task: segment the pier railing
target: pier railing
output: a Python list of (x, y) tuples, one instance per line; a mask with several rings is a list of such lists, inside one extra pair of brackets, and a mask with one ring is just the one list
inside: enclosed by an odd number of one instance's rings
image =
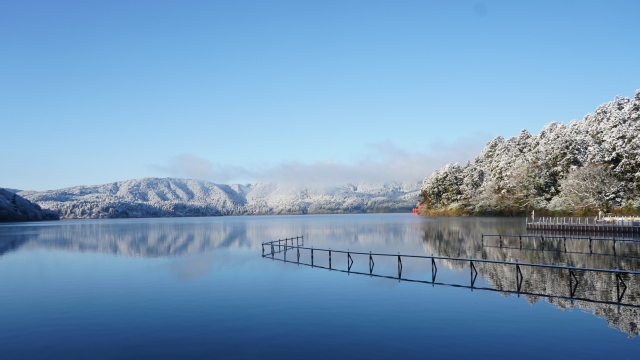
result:
[[(640, 271), (623, 270), (618, 267), (611, 269), (580, 267), (575, 267), (570, 263), (566, 265), (556, 265), (519, 262), (516, 258), (516, 262), (498, 260), (480, 259), (432, 255), (396, 254), (373, 252), (367, 252), (310, 247), (298, 244), (303, 237), (295, 237), (262, 243), (262, 257), (292, 263), (342, 272), (373, 276), (408, 281), (469, 288), (519, 294), (578, 300), (600, 303), (640, 307), (640, 305), (625, 303), (622, 300), (627, 290), (627, 283), (625, 279), (640, 275)], [(568, 279), (569, 296), (528, 292), (522, 289), (524, 278), (521, 268), (533, 268), (554, 269), (566, 272)], [(580, 283), (576, 273), (589, 273), (610, 274), (616, 289), (616, 301), (603, 301), (576, 296), (576, 292)], [(515, 273), (515, 291), (482, 287), (477, 287), (475, 284), (478, 273), (476, 264), (493, 264), (512, 268)], [(468, 286), (436, 282), (438, 268), (437, 261), (450, 261), (467, 263), (470, 271), (470, 282)], [(431, 280), (405, 278), (402, 274), (403, 268), (402, 259), (424, 259), (431, 262)], [(397, 258), (397, 275), (382, 275), (374, 273), (375, 261), (377, 257)], [(362, 255), (368, 258), (368, 273), (364, 272), (352, 271), (354, 261), (352, 255)], [(336, 268), (332, 263), (332, 256), (346, 256), (346, 268)], [(328, 253), (328, 264), (324, 265), (316, 262), (314, 258), (314, 252)], [(301, 262), (301, 251), (309, 253), (309, 263)], [(295, 251), (295, 260), (287, 260), (287, 251)], [(284, 259), (276, 258), (275, 254), (284, 254)]]

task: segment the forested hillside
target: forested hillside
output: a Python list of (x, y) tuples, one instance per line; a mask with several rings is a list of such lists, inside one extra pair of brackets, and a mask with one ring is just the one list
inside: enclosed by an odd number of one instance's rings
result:
[(18, 195), (14, 192), (8, 189), (0, 188), (0, 222), (40, 221), (45, 220), (59, 220), (59, 216), (56, 212), (40, 208), (40, 206), (29, 201)]
[(536, 136), (524, 130), (517, 136), (507, 139), (498, 137), (490, 141), (475, 160), (464, 165), (449, 164), (435, 172), (424, 180), (421, 192), (423, 215), (515, 215), (528, 213), (533, 209), (542, 214), (592, 214), (598, 211), (624, 213), (640, 213), (640, 89), (633, 99), (617, 97), (611, 102), (599, 106), (594, 113), (588, 114), (580, 121), (574, 120), (567, 124), (554, 122), (547, 124)]

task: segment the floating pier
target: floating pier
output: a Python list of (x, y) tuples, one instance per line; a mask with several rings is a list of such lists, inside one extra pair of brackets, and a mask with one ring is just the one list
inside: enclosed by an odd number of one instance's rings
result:
[(532, 215), (531, 219), (527, 216), (526, 225), (526, 230), (541, 230), (566, 231), (588, 233), (610, 233), (619, 234), (640, 235), (640, 218), (636, 217), (595, 217), (591, 218), (587, 217), (546, 217), (534, 218)]
[[(508, 261), (466, 258), (430, 255), (394, 254), (337, 250), (329, 248), (316, 248), (303, 245), (303, 237), (297, 236), (262, 243), (262, 257), (296, 264), (348, 273), (358, 274), (407, 281), (451, 286), (511, 293), (586, 301), (598, 303), (622, 305), (636, 307), (640, 306), (635, 304), (626, 304), (622, 301), (627, 289), (626, 279), (640, 275), (640, 271), (621, 270), (618, 266), (614, 269), (575, 267), (571, 265), (557, 265), (519, 262), (516, 258), (515, 262)], [(528, 292), (523, 289), (524, 278), (521, 268), (534, 268), (555, 269), (567, 272), (569, 296), (559, 296), (552, 294), (543, 294)], [(576, 297), (576, 291), (580, 283), (576, 274), (580, 272), (592, 272), (612, 275), (612, 281), (615, 285), (617, 302), (602, 301), (581, 297)], [(506, 290), (475, 286), (478, 270), (475, 266), (479, 264), (495, 264), (513, 268), (515, 275), (515, 291)], [(438, 266), (436, 261), (458, 261), (468, 264), (470, 272), (470, 285), (449, 284), (436, 282)], [(405, 278), (402, 274), (403, 267), (402, 262), (403, 258), (423, 259), (431, 261), (431, 280)], [(388, 257), (397, 258), (397, 275), (383, 275), (374, 273), (375, 263), (374, 259), (378, 257)], [(352, 271), (354, 261), (352, 255), (361, 255), (368, 259), (368, 273)], [(337, 268), (332, 265), (332, 254), (346, 256), (346, 268)], [(314, 262), (314, 252), (321, 252), (328, 253), (328, 264), (324, 265)], [(309, 253), (309, 263), (301, 262), (301, 251)], [(287, 251), (295, 251), (295, 260), (287, 260)], [(283, 259), (275, 258), (275, 254), (283, 254)], [(594, 241), (604, 241), (610, 239), (590, 239)], [(491, 236), (509, 236), (496, 234)]]

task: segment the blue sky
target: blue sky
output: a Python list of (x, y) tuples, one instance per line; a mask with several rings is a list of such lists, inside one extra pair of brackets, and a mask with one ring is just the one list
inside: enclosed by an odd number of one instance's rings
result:
[(492, 136), (515, 136), (523, 127), (536, 134), (546, 122), (578, 119), (618, 95), (631, 97), (640, 86), (639, 1), (240, 1), (4, 1), (0, 5), (0, 127), (2, 131), (0, 181), (2, 187), (39, 190), (101, 183), (150, 176), (173, 176), (201, 178), (218, 182), (278, 181), (317, 178), (327, 182), (401, 180), (418, 180), (448, 162), (470, 160)]

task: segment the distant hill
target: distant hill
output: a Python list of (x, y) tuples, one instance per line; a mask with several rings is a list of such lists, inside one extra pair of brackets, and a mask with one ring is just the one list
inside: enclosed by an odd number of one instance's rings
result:
[(63, 189), (38, 192), (32, 191), (23, 191), (18, 194), (43, 207), (57, 212), (63, 218), (110, 218), (208, 216), (231, 215), (299, 214), (363, 213), (372, 212), (409, 212), (419, 197), (420, 183), (352, 184), (337, 187), (323, 188), (304, 188), (295, 186), (268, 183), (223, 185), (205, 181), (173, 178), (143, 178), (93, 186), (79, 186)]
[(18, 195), (14, 192), (1, 188), (0, 189), (0, 222), (38, 221), (47, 220), (59, 220), (59, 216), (55, 211), (41, 209), (40, 206), (29, 201)]
[(491, 140), (475, 160), (464, 165), (449, 164), (425, 178), (421, 191), (423, 213), (432, 215), (523, 214), (535, 209), (542, 214), (593, 214), (599, 211), (640, 214), (640, 89), (633, 99), (617, 97), (611, 102), (599, 106), (594, 113), (586, 115), (582, 121), (574, 120), (567, 124), (553, 122), (545, 126), (537, 136), (524, 130), (517, 136), (506, 140), (500, 136)]

